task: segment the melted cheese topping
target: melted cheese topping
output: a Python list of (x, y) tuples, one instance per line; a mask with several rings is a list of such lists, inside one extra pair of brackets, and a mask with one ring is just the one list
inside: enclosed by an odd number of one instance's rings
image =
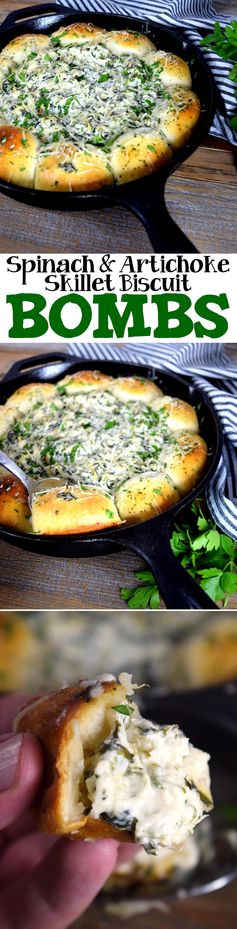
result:
[(145, 404), (137, 401), (121, 402), (108, 392), (98, 392), (67, 394), (65, 387), (58, 387), (53, 400), (38, 402), (27, 413), (18, 411), (16, 419), (7, 432), (1, 439), (1, 447), (9, 456), (21, 466), (25, 473), (35, 478), (58, 476), (66, 482), (71, 480), (85, 486), (99, 486), (106, 491), (111, 492), (122, 482), (133, 474), (149, 470), (156, 472), (160, 465), (165, 468), (167, 450), (174, 446), (178, 452), (178, 441), (167, 425), (168, 412), (162, 405), (157, 412)]
[[(156, 60), (152, 65), (132, 54), (114, 54), (101, 44), (86, 44), (61, 47), (59, 38), (52, 36), (48, 50), (31, 51), (27, 49), (22, 64), (10, 62), (8, 71), (4, 76), (0, 93), (0, 120), (33, 132), (42, 143), (43, 148), (62, 139), (77, 143), (80, 148), (90, 143), (108, 150), (111, 145), (122, 133), (139, 127), (148, 128), (157, 128), (159, 110), (167, 109), (167, 101), (172, 101), (169, 93), (162, 83), (162, 64)], [(69, 163), (66, 171), (70, 171)]]
[(86, 781), (88, 793), (91, 804), (90, 814), (96, 819), (101, 818), (117, 827), (131, 832), (136, 842), (140, 843), (150, 854), (156, 854), (160, 846), (175, 847), (183, 843), (187, 836), (202, 819), (205, 813), (212, 806), (208, 765), (209, 755), (193, 747), (176, 725), (161, 727), (137, 716), (121, 716), (121, 709), (116, 715), (117, 719), (116, 727), (112, 736), (104, 742), (100, 753), (95, 760), (93, 769)]

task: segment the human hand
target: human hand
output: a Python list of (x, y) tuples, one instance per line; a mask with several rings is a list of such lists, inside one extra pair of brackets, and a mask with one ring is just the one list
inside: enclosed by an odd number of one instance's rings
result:
[(37, 739), (28, 733), (12, 733), (12, 722), (17, 712), (27, 699), (19, 695), (0, 698), (0, 925), (3, 929), (38, 929), (65, 929), (84, 912), (118, 864), (134, 855), (137, 846), (120, 846), (118, 842), (110, 839), (90, 843), (49, 836), (37, 832), (30, 807), (40, 784), (43, 766), (41, 748)]

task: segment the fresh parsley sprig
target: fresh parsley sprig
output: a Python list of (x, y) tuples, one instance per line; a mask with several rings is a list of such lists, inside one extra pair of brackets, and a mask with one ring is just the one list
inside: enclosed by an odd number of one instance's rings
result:
[[(189, 572), (212, 599), (225, 608), (229, 599), (237, 590), (237, 550), (235, 542), (228, 536), (221, 532), (208, 512), (204, 501), (198, 499), (190, 507), (185, 517), (175, 524), (171, 538), (171, 549), (183, 567)], [(160, 605), (160, 593), (152, 572), (146, 570), (135, 572), (135, 576), (143, 583), (135, 588), (120, 588), (120, 595), (129, 609), (158, 609)]]
[[(222, 28), (218, 20), (215, 24), (214, 31), (201, 40), (200, 44), (212, 50), (221, 58), (227, 61), (234, 62), (233, 66), (228, 77), (236, 84), (235, 94), (237, 98), (237, 21), (233, 21), (229, 24)], [(232, 128), (237, 132), (237, 115), (234, 115), (230, 121)]]

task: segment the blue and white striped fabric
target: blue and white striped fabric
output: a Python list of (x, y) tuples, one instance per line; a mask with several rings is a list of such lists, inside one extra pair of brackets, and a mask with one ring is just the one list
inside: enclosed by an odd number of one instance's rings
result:
[[(195, 44), (199, 44), (202, 37), (201, 29), (206, 29), (211, 32), (217, 18), (222, 26), (226, 26), (231, 20), (231, 16), (224, 17), (217, 14), (210, 0), (124, 0), (73, 0), (58, 0), (58, 5), (82, 12), (100, 12), (117, 14), (150, 19), (168, 26), (176, 25), (184, 27), (186, 38)], [(216, 137), (223, 138), (233, 144), (237, 145), (237, 135), (231, 128), (228, 121), (236, 111), (236, 100), (233, 83), (229, 78), (231, 65), (221, 59), (213, 52), (202, 48), (202, 52), (211, 68), (222, 98), (226, 116), (216, 112), (213, 124), (210, 130), (210, 134)]]
[(206, 495), (209, 508), (213, 518), (222, 531), (237, 541), (237, 366), (232, 364), (227, 357), (224, 346), (220, 343), (215, 345), (195, 343), (167, 344), (142, 343), (117, 345), (109, 343), (77, 344), (69, 343), (68, 350), (80, 358), (98, 362), (102, 360), (133, 362), (155, 366), (159, 369), (191, 376), (194, 384), (209, 396), (212, 401), (221, 423), (224, 435), (224, 451), (217, 470), (207, 489)]

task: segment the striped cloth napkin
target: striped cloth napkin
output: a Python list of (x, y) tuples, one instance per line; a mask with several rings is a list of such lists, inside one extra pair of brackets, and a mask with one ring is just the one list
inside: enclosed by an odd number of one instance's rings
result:
[[(142, 18), (146, 17), (169, 27), (177, 25), (183, 27), (186, 38), (194, 44), (199, 44), (203, 34), (201, 30), (212, 31), (216, 19), (220, 22), (221, 26), (226, 26), (231, 20), (230, 16), (223, 17), (217, 14), (210, 0), (124, 0), (74, 0), (58, 0), (58, 5), (82, 12), (95, 13), (101, 12)], [(217, 112), (212, 126), (209, 132), (213, 136), (225, 139), (233, 144), (237, 145), (237, 134), (231, 128), (228, 121), (236, 111), (236, 100), (233, 82), (228, 78), (232, 65), (224, 61), (211, 51), (202, 48), (202, 52), (212, 70), (213, 74), (221, 96), (225, 115)], [(237, 0), (236, 1), (236, 14), (237, 12)]]
[(190, 376), (194, 384), (210, 397), (220, 421), (224, 435), (224, 449), (217, 470), (206, 491), (207, 503), (213, 518), (222, 531), (237, 541), (237, 367), (227, 357), (224, 345), (220, 343), (213, 345), (197, 343), (168, 344), (140, 343), (119, 345), (113, 344), (69, 343), (68, 351), (85, 360), (133, 362), (138, 364), (153, 365), (162, 370)]

